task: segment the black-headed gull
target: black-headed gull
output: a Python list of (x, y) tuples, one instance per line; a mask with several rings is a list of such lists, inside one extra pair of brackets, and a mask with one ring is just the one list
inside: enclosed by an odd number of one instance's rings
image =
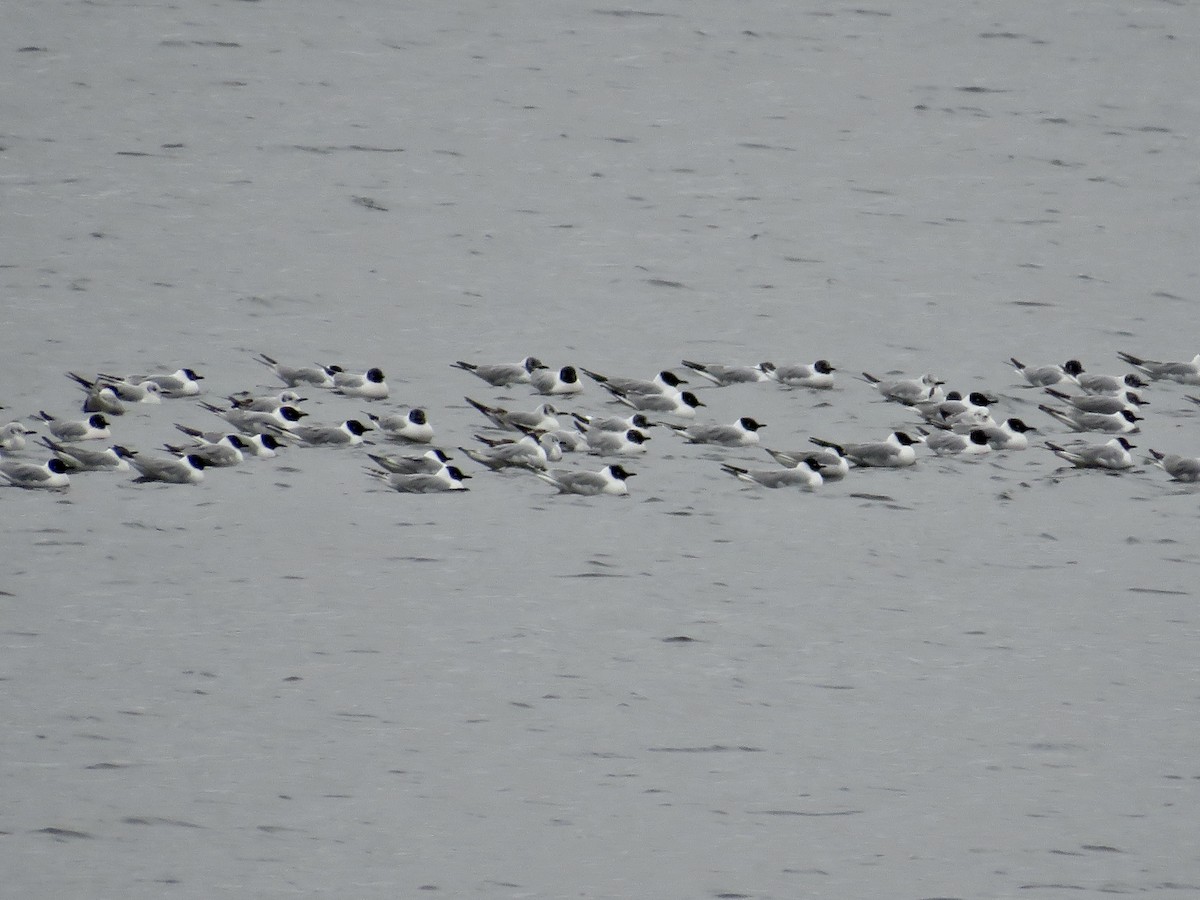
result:
[(65, 490), (70, 487), (70, 480), (67, 473), (68, 468), (65, 462), (56, 456), (43, 465), (12, 460), (0, 462), (0, 483), (5, 483), (11, 486), (27, 489)]
[(913, 447), (922, 442), (901, 431), (892, 432), (884, 441), (857, 443), (835, 443), (814, 437), (809, 440), (818, 446), (835, 449), (856, 465), (862, 467), (879, 467), (894, 468), (911, 466), (917, 461)]
[(732, 475), (742, 481), (764, 487), (775, 489), (787, 487), (798, 487), (812, 492), (823, 483), (820, 462), (811, 455), (800, 460), (794, 467), (765, 470), (752, 470), (728, 464), (721, 465), (722, 471)]
[(1200, 385), (1200, 353), (1190, 361), (1157, 361), (1135, 356), (1125, 352), (1118, 352), (1118, 356), (1124, 361), (1154, 380), (1168, 380), (1187, 385)]
[(540, 479), (557, 488), (559, 493), (592, 496), (604, 494), (624, 496), (628, 495), (626, 480), (636, 474), (628, 471), (618, 464), (612, 464), (604, 467), (597, 472), (562, 469), (553, 469), (544, 472), (540, 471), (533, 473)]
[(1132, 468), (1135, 463), (1129, 451), (1135, 447), (1125, 437), (1117, 437), (1103, 444), (1077, 444), (1067, 447), (1048, 441), (1044, 445), (1055, 454), (1078, 468), (1099, 468), (1111, 470), (1120, 470)]
[(531, 375), (535, 370), (548, 368), (537, 358), (529, 355), (519, 363), (479, 364), (458, 360), (450, 365), (468, 372), (496, 387), (503, 387), (513, 384), (528, 384), (531, 380)]

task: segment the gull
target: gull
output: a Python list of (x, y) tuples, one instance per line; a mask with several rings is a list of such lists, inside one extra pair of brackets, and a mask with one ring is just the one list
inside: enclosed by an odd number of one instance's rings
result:
[(308, 425), (299, 425), (292, 428), (288, 433), (298, 439), (306, 446), (312, 447), (321, 446), (350, 446), (364, 443), (363, 436), (368, 429), (356, 419), (347, 420), (336, 426)]
[(346, 396), (370, 400), (377, 400), (386, 399), (389, 395), (389, 390), (383, 371), (377, 367), (372, 367), (362, 374), (344, 372), (338, 372), (333, 375), (334, 384), (333, 391)]
[(39, 441), (53, 452), (70, 470), (81, 471), (128, 471), (130, 467), (123, 454), (124, 448), (117, 445), (101, 450), (93, 450), (77, 445), (64, 445), (42, 435)]
[(272, 412), (253, 411), (236, 408), (222, 409), (206, 402), (200, 402), (201, 407), (223, 418), (240, 431), (250, 435), (264, 432), (285, 433), (291, 431), (299, 420), (309, 414), (291, 406), (283, 406)]
[(28, 429), (19, 422), (11, 422), (0, 428), (0, 450), (12, 452), (16, 452), (24, 449), (26, 445), (26, 437), (37, 432)]
[(834, 449), (860, 467), (904, 467), (914, 465), (916, 458), (913, 446), (921, 442), (900, 431), (895, 431), (883, 441), (849, 444), (838, 444), (813, 437), (809, 440), (818, 446)]
[(535, 357), (529, 355), (519, 363), (511, 364), (475, 364), (459, 360), (450, 365), (475, 375), (493, 386), (503, 387), (513, 384), (528, 384), (531, 380), (531, 374), (538, 369), (546, 369), (545, 364)]
[(514, 431), (553, 431), (561, 427), (556, 417), (557, 411), (550, 403), (543, 403), (530, 412), (510, 411), (502, 407), (495, 407), (480, 403), (468, 397), (463, 397), (466, 401), (499, 428)]
[(421, 408), (414, 408), (405, 413), (380, 416), (370, 413), (364, 413), (386, 436), (393, 439), (415, 443), (432, 443), (434, 436), (434, 430), (428, 419), (426, 411)]
[(975, 427), (966, 435), (944, 430), (937, 430), (925, 436), (925, 444), (936, 454), (940, 456), (953, 455), (971, 455), (983, 453), (990, 451), (991, 447), (987, 433), (981, 429)]
[(97, 412), (115, 416), (122, 415), (126, 412), (124, 404), (114, 388), (110, 385), (88, 380), (74, 373), (68, 372), (67, 377), (76, 382), (86, 393), (82, 408), (84, 412), (93, 413)]
[(997, 424), (981, 426), (981, 429), (987, 437), (992, 450), (1023, 450), (1028, 448), (1029, 444), (1026, 434), (1030, 432), (1037, 432), (1036, 428), (1028, 425), (1018, 418), (1011, 417)]
[(209, 441), (203, 438), (194, 438), (192, 445), (187, 447), (167, 443), (163, 445), (167, 451), (181, 457), (190, 453), (202, 458), (210, 467), (228, 467), (237, 465), (245, 459), (244, 452), (250, 452), (250, 444), (240, 436), (235, 434), (226, 434), (216, 441)]
[(1166, 362), (1146, 359), (1123, 352), (1118, 352), (1118, 356), (1124, 361), (1145, 374), (1154, 380), (1168, 380), (1187, 385), (1200, 385), (1200, 354), (1196, 355), (1190, 362), (1174, 361)]
[(639, 429), (631, 428), (623, 432), (599, 429), (590, 430), (586, 435), (588, 450), (594, 454), (604, 456), (618, 456), (635, 455), (646, 452), (645, 442), (651, 438)]
[(386, 471), (395, 474), (432, 474), (438, 472), (444, 465), (450, 461), (450, 457), (442, 450), (434, 448), (427, 451), (421, 456), (408, 456), (368, 454), (369, 458)]
[(1141, 406), (1149, 404), (1130, 391), (1126, 391), (1123, 396), (1116, 394), (1086, 394), (1072, 396), (1052, 388), (1046, 388), (1045, 392), (1059, 400), (1069, 403), (1076, 409), (1085, 412), (1112, 414), (1125, 410), (1135, 411)]
[(320, 365), (297, 367), (287, 366), (268, 356), (264, 353), (260, 353), (254, 359), (272, 369), (279, 378), (289, 387), (295, 387), (305, 384), (327, 388), (334, 388), (334, 376), (344, 370), (340, 366), (335, 365), (327, 366)]
[(135, 483), (161, 482), (175, 484), (197, 484), (203, 480), (203, 469), (210, 465), (204, 459), (193, 453), (177, 458), (145, 458), (135, 451), (122, 448), (119, 452), (128, 459), (131, 466), (141, 474), (134, 479)]
[(943, 383), (930, 374), (926, 374), (917, 379), (893, 380), (884, 380), (864, 371), (862, 376), (868, 383), (873, 385), (885, 399), (910, 406), (922, 401), (944, 401), (945, 396), (940, 387)]
[(300, 396), (295, 390), (287, 389), (277, 394), (261, 396), (253, 396), (248, 392), (242, 392), (238, 394), (229, 395), (228, 399), (233, 406), (237, 408), (255, 411), (272, 412), (282, 406), (304, 402), (307, 398)]
[(575, 420), (576, 427), (585, 434), (595, 430), (612, 431), (624, 431), (631, 428), (642, 430), (652, 427), (655, 423), (650, 422), (643, 413), (635, 413), (627, 417), (611, 416), (594, 416), (573, 412), (571, 414)]
[[(810, 364), (777, 365), (770, 374), (779, 384), (788, 387), (801, 387), (824, 390), (834, 387), (834, 373), (836, 369), (825, 359), (819, 359)], [(822, 471), (822, 477), (828, 480), (828, 476)]]
[(111, 434), (108, 421), (101, 412), (93, 414), (81, 421), (74, 421), (59, 419), (51, 415), (43, 410), (35, 417), (46, 423), (53, 435), (61, 441), (71, 442), (109, 438)]
[(687, 384), (686, 380), (680, 378), (669, 370), (662, 370), (650, 380), (615, 376), (606, 376), (582, 367), (584, 373), (599, 384), (611, 390), (615, 389), (626, 395), (643, 394), (661, 394), (669, 396), (678, 393), (679, 385)]
[(143, 386), (150, 382), (157, 385), (162, 396), (175, 398), (198, 395), (201, 389), (198, 383), (203, 377), (190, 368), (181, 368), (172, 373), (166, 373), (143, 375), (131, 375), (123, 378), (103, 374), (99, 376), (102, 380), (114, 384), (120, 382)]
[(606, 385), (605, 387), (616, 400), (636, 410), (644, 412), (660, 412), (682, 417), (694, 417), (696, 408), (706, 406), (691, 391), (684, 391), (672, 396), (664, 394), (627, 394)]
[(1130, 391), (1139, 391), (1147, 386), (1147, 382), (1132, 373), (1121, 376), (1114, 375), (1081, 373), (1075, 377), (1079, 387), (1087, 393), (1096, 394), (1118, 394)]
[(758, 430), (766, 426), (750, 417), (742, 416), (730, 424), (697, 424), (685, 426), (672, 424), (668, 425), (690, 443), (701, 444), (712, 444), (729, 447), (748, 446), (758, 444), (759, 440)]
[(947, 393), (945, 399), (938, 401), (922, 401), (912, 404), (927, 422), (938, 424), (946, 423), (965, 415), (980, 420), (990, 419), (990, 404), (997, 402), (995, 398), (990, 397), (982, 392), (972, 390), (965, 399), (957, 390)]
[(754, 365), (726, 365), (711, 363), (702, 363), (683, 359), (682, 365), (718, 387), (723, 387), (735, 384), (764, 382), (773, 379), (775, 367), (773, 363), (765, 361)]
[[(114, 376), (107, 376), (101, 375), (97, 377), (103, 382), (104, 386), (113, 390), (121, 401), (128, 403), (149, 404), (162, 404), (163, 391), (156, 381), (148, 381), (137, 383)], [(82, 386), (96, 384), (73, 373), (68, 373), (68, 377), (75, 381)]]
[(1127, 409), (1111, 414), (1095, 412), (1086, 412), (1072, 408), (1063, 410), (1039, 404), (1038, 409), (1078, 432), (1129, 433), (1137, 433), (1139, 429), (1135, 422), (1143, 420)]
[(1026, 366), (1015, 358), (1010, 358), (1009, 362), (1025, 379), (1030, 386), (1039, 387), (1053, 386), (1065, 382), (1078, 385), (1078, 377), (1084, 370), (1082, 364), (1076, 359), (1067, 360), (1063, 365)]
[(401, 474), (368, 468), (366, 472), (393, 490), (403, 493), (432, 493), (469, 490), (463, 482), (473, 476), (463, 473), (458, 467), (451, 465), (444, 465), (433, 473), (417, 473)]
[(1132, 468), (1134, 464), (1133, 458), (1128, 451), (1136, 447), (1123, 437), (1117, 437), (1103, 444), (1094, 444), (1090, 445), (1078, 444), (1066, 447), (1048, 441), (1044, 444), (1056, 455), (1078, 468), (1098, 468), (1117, 470)]
[(1151, 448), (1149, 451), (1153, 459), (1153, 464), (1159, 466), (1173, 479), (1182, 482), (1195, 482), (1200, 481), (1200, 457), (1188, 457), (1172, 454), (1164, 454)]
[(848, 460), (839, 447), (835, 446), (819, 447), (815, 450), (810, 449), (790, 451), (783, 451), (767, 448), (763, 448), (775, 461), (786, 468), (794, 468), (806, 459), (811, 457), (820, 465), (819, 471), (824, 481), (840, 480), (848, 474), (849, 470)]
[(247, 435), (243, 439), (249, 446), (250, 453), (259, 458), (272, 458), (277, 456), (277, 452), (283, 446), (271, 433), (258, 433), (251, 435)]
[(560, 460), (563, 456), (557, 436), (547, 433), (536, 438), (532, 433), (512, 442), (492, 442), (476, 434), (477, 438), (489, 446), (487, 450), (459, 448), (468, 457), (494, 471), (510, 467), (542, 469), (546, 468), (549, 462)]
[(604, 494), (627, 496), (629, 492), (625, 481), (636, 474), (628, 471), (618, 464), (610, 464), (596, 472), (561, 469), (554, 469), (544, 472), (540, 471), (533, 473), (540, 479), (557, 488), (560, 494), (575, 494), (589, 496)]
[(62, 459), (55, 457), (42, 465), (17, 461), (8, 461), (0, 462), (0, 481), (14, 487), (29, 489), (65, 490), (71, 486), (67, 473), (68, 467)]
[(577, 371), (574, 366), (566, 365), (554, 371), (548, 367), (536, 369), (530, 373), (530, 384), (537, 393), (545, 395), (558, 395), (580, 393), (584, 386), (580, 383)]
[[(271, 458), (277, 455), (276, 451), (283, 446), (272, 433), (258, 433), (250, 435), (244, 433), (237, 436), (244, 446), (240, 447), (243, 453), (248, 452), (252, 455), (262, 458)], [(228, 438), (233, 437), (226, 432), (206, 432), (175, 422), (175, 428), (184, 434), (192, 437), (197, 444), (213, 444), (223, 442), (232, 443)]]
[(800, 460), (796, 466), (789, 468), (762, 470), (752, 470), (728, 464), (721, 465), (721, 470), (745, 482), (768, 488), (798, 487), (804, 490), (813, 491), (824, 482), (821, 472), (822, 466), (814, 456), (811, 455)]

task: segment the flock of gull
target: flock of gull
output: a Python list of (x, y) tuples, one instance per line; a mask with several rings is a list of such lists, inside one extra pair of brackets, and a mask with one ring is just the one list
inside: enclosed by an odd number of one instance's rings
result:
[[(390, 392), (381, 368), (353, 372), (336, 365), (289, 366), (263, 353), (255, 357), (285, 389), (275, 393), (235, 392), (219, 403), (200, 400), (203, 377), (188, 367), (169, 373), (123, 376), (66, 374), (83, 392), (83, 418), (63, 417), (41, 410), (0, 427), (0, 486), (66, 491), (74, 474), (105, 471), (131, 472), (138, 483), (196, 484), (208, 468), (237, 466), (250, 457), (269, 458), (298, 447), (373, 447), (392, 451), (367, 452), (366, 476), (403, 494), (466, 491), (469, 472), (522, 470), (566, 495), (628, 495), (629, 461), (647, 452), (651, 428), (663, 428), (687, 443), (729, 448), (762, 448), (776, 466), (754, 469), (723, 462), (722, 471), (756, 487), (814, 490), (827, 481), (845, 478), (853, 468), (899, 468), (914, 465), (922, 452), (951, 457), (1026, 450), (1037, 428), (1014, 416), (997, 415), (998, 399), (983, 391), (949, 391), (935, 375), (884, 379), (863, 371), (858, 377), (885, 399), (906, 407), (914, 424), (875, 440), (854, 442), (813, 436), (805, 449), (778, 450), (760, 444), (761, 422), (747, 415), (728, 423), (701, 420), (704, 389), (768, 382), (792, 390), (826, 391), (834, 387), (836, 370), (826, 359), (799, 365), (732, 365), (686, 360), (647, 379), (606, 374), (569, 364), (554, 369), (532, 356), (512, 365), (457, 361), (451, 365), (495, 390), (527, 387), (542, 400), (533, 410), (513, 410), (467, 396), (463, 399), (481, 416), (475, 446), (457, 448), (473, 465), (458, 463), (438, 443), (427, 409), (414, 407), (326, 424), (309, 423), (300, 391), (324, 390), (350, 399), (383, 403)], [(1012, 369), (1027, 387), (1045, 392), (1039, 411), (1078, 437), (1043, 441), (1041, 446), (1074, 468), (1116, 472), (1137, 466), (1129, 436), (1137, 433), (1150, 401), (1145, 396), (1156, 382), (1200, 386), (1200, 353), (1189, 362), (1156, 361), (1121, 352), (1117, 355), (1132, 371), (1116, 374), (1093, 374), (1074, 358), (1062, 364), (1028, 365), (1011, 358)], [(220, 418), (220, 429), (175, 422), (177, 436), (151, 454), (112, 441), (117, 419), (133, 406), (199, 401), (188, 409)], [(1147, 448), (1149, 462), (1180, 483), (1200, 481), (1200, 458)], [(565, 405), (583, 405), (586, 384), (610, 403), (603, 411), (566, 411)], [(599, 467), (557, 465), (573, 454), (615, 459)], [(51, 454), (45, 463), (32, 458), (40, 450)], [(1184, 393), (1185, 399), (1200, 406), (1200, 397)]]

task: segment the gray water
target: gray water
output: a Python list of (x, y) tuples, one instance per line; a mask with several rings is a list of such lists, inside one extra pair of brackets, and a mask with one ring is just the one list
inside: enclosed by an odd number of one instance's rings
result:
[[(198, 488), (134, 485), (127, 475), (78, 475), (65, 496), (0, 490), (1, 865), (8, 895), (28, 897), (1072, 897), (1105, 894), (1198, 895), (1197, 493), (1147, 466), (1119, 476), (1066, 472), (1044, 447), (964, 463), (927, 455), (910, 471), (859, 472), (812, 495), (750, 489), (720, 472), (720, 462), (769, 466), (762, 451), (691, 447), (657, 428), (627, 498), (565, 499), (531, 476), (480, 471), (464, 496), (406, 496), (375, 488), (361, 450), (301, 450), (210, 474)], [(1116, 350), (1187, 360), (1196, 352), (1200, 11), (1193, 4), (660, 2), (632, 8), (573, 4), (220, 3), (8, 3), (0, 52), (1, 403), (4, 417), (73, 413), (81, 396), (62, 373), (197, 368), (212, 400), (239, 388), (280, 388), (252, 354), (387, 370), (393, 399), (370, 410), (426, 405), (444, 446), (469, 445), (484, 422), (461, 398), (532, 408), (526, 389), (494, 390), (448, 364), (524, 357), (644, 377), (685, 357), (724, 362), (833, 360), (840, 382), (828, 395), (756, 385), (702, 391), (708, 419), (759, 418), (767, 446), (873, 439), (914, 419), (852, 376), (934, 370), (953, 388), (997, 391), (1003, 409), (1066, 441), (1006, 363), (1082, 359), (1089, 370), (1123, 372)], [(1178, 385), (1154, 385), (1138, 448), (1200, 455), (1197, 413)], [(217, 427), (219, 419), (180, 399), (117, 419), (117, 438), (146, 452), (177, 436), (171, 422)], [(313, 420), (361, 415), (363, 403), (310, 392)], [(572, 408), (609, 409), (592, 385)]]

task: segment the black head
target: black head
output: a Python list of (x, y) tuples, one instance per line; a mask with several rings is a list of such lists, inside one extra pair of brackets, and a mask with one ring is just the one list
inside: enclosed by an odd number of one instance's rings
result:
[(611, 476), (619, 480), (626, 480), (628, 477), (632, 477), (637, 473), (633, 473), (626, 470), (618, 464), (608, 466)]
[(578, 382), (578, 374), (576, 370), (573, 366), (568, 365), (561, 368), (559, 372), (559, 377), (562, 382), (569, 384), (573, 384)]
[(182, 371), (186, 378), (193, 381), (203, 380), (203, 377), (190, 368), (183, 368)]
[(445, 452), (438, 448), (434, 448), (431, 452), (438, 461), (444, 464), (449, 461), (450, 457)]
[(899, 443), (904, 446), (911, 446), (919, 444), (919, 440), (914, 439), (903, 432), (898, 431), (893, 434)]
[(184, 459), (194, 468), (199, 469), (203, 469), (209, 466), (211, 464), (201, 457), (195, 454), (188, 454)]
[(1136, 375), (1134, 374), (1127, 374), (1123, 379), (1125, 384), (1130, 387), (1137, 388), (1143, 388), (1147, 387), (1147, 383)]
[(362, 436), (368, 429), (361, 423), (357, 420), (347, 420), (344, 424), (346, 430), (356, 436)]
[(272, 450), (280, 449), (283, 445), (271, 434), (261, 434), (259, 436), (261, 445)]
[(1115, 440), (1117, 440), (1118, 444), (1123, 447), (1127, 451), (1135, 448), (1136, 445), (1132, 445), (1125, 437), (1119, 437)]
[(1035, 432), (1039, 429), (1028, 425), (1018, 418), (1009, 418), (1006, 423), (1011, 430), (1018, 433)]
[(372, 367), (366, 372), (365, 377), (368, 382), (379, 384), (384, 383), (384, 373), (380, 368)]
[(974, 406), (987, 406), (998, 401), (996, 399), (981, 392), (975, 391), (968, 394), (968, 399)]
[(227, 442), (239, 450), (250, 450), (250, 444), (244, 440), (239, 435), (231, 434), (226, 436)]
[(691, 391), (685, 391), (681, 393), (681, 401), (687, 406), (694, 408), (701, 407), (707, 405), (700, 401)]
[(409, 422), (419, 426), (427, 424), (427, 416), (425, 410), (418, 408), (410, 410), (407, 416)]
[(339, 365), (333, 364), (335, 365), (323, 366), (324, 365), (318, 366), (330, 376), (332, 376), (345, 372), (344, 368)]
[(687, 384), (687, 381), (677, 376), (672, 372), (668, 370), (663, 370), (659, 375), (662, 382), (672, 387), (677, 387), (681, 384)]
[(90, 426), (99, 429), (106, 428), (109, 424), (106, 418), (101, 414), (94, 414), (87, 419)]
[(1079, 360), (1075, 359), (1069, 359), (1063, 366), (1063, 371), (1072, 376), (1076, 376), (1084, 372), (1083, 366)]
[(524, 367), (527, 372), (531, 372), (537, 369), (543, 369), (548, 368), (540, 359), (531, 356), (524, 359)]
[(981, 446), (985, 445), (989, 443), (988, 435), (983, 431), (979, 429), (973, 429), (969, 434), (969, 436), (971, 443)]
[(1129, 410), (1121, 410), (1120, 415), (1131, 424), (1142, 420), (1142, 417), (1137, 416)]
[(126, 459), (132, 458), (136, 455), (136, 451), (134, 451), (121, 445), (113, 445), (112, 450), (119, 458)]
[(296, 422), (309, 414), (289, 405), (286, 405), (279, 408), (278, 412), (281, 418), (289, 422)]
[(628, 429), (625, 434), (626, 439), (632, 443), (640, 445), (651, 438), (642, 432), (636, 429)]
[(759, 363), (758, 367), (762, 372), (767, 373), (774, 372), (778, 367), (772, 362), (768, 361), (764, 361)]
[(1126, 402), (1136, 407), (1147, 405), (1150, 405), (1149, 402), (1142, 399), (1136, 394), (1132, 392), (1126, 392), (1125, 397)]
[(65, 474), (68, 470), (66, 465), (58, 456), (48, 460), (47, 467), (50, 472), (57, 474)]
[(756, 420), (750, 417), (739, 417), (738, 422), (743, 429), (751, 432), (755, 432), (761, 428), (766, 426), (762, 423), (757, 422)]
[(651, 424), (644, 414), (636, 413), (630, 418), (630, 423), (634, 428), (643, 429), (651, 427)]
[(452, 465), (448, 465), (446, 468), (447, 472), (453, 480), (461, 481), (473, 477), (465, 473), (456, 466)]
[(819, 359), (812, 365), (815, 372), (822, 374), (832, 374), (836, 369), (825, 359)]
[(825, 467), (815, 456), (804, 457), (805, 464), (811, 469), (818, 472)]
[(945, 401), (961, 401), (962, 397), (961, 393), (957, 391), (951, 391), (946, 394)]

